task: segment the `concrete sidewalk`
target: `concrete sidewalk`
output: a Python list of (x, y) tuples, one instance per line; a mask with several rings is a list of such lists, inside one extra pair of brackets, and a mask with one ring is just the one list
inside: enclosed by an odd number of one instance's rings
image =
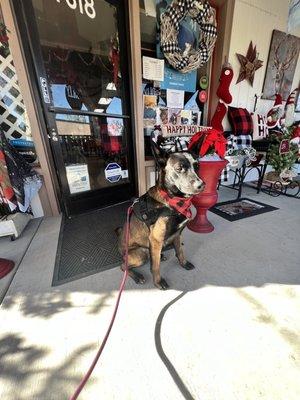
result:
[[(182, 399), (195, 400), (300, 400), (300, 276), (299, 245), (300, 223), (299, 200), (283, 197), (274, 198), (262, 194), (258, 196), (250, 189), (245, 191), (248, 197), (276, 206), (279, 210), (231, 223), (210, 212), (210, 218), (216, 228), (212, 234), (200, 235), (184, 230), (186, 257), (198, 267), (189, 272), (180, 268), (171, 251), (167, 262), (162, 263), (162, 274), (171, 286), (169, 291), (160, 291), (153, 287), (148, 264), (141, 268), (148, 282), (142, 287), (128, 281), (114, 327), (100, 362), (79, 399), (86, 400), (178, 400)], [(66, 400), (72, 393), (89, 365), (109, 323), (121, 277), (119, 269), (108, 270), (55, 288), (51, 286), (60, 219), (52, 218), (43, 220), (4, 299), (0, 311), (0, 400)], [(236, 193), (227, 189), (221, 189), (221, 200), (234, 197)]]

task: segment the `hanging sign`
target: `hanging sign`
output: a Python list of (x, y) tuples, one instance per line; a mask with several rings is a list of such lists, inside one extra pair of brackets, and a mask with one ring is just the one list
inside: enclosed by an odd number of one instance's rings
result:
[(288, 139), (283, 139), (280, 143), (279, 149), (279, 153), (280, 155), (287, 154), (290, 152), (290, 144)]
[(205, 130), (211, 129), (211, 127), (202, 126), (196, 125), (176, 125), (169, 124), (165, 125), (161, 125), (162, 136), (164, 137), (181, 136), (191, 136), (200, 131)]
[(66, 166), (67, 179), (68, 181), (70, 192), (72, 194), (90, 190), (90, 183), (88, 169), (87, 164), (75, 164), (77, 165)]
[(115, 163), (110, 163), (106, 166), (105, 171), (105, 177), (109, 182), (113, 183), (117, 182), (121, 179), (123, 175), (122, 170), (119, 164)]

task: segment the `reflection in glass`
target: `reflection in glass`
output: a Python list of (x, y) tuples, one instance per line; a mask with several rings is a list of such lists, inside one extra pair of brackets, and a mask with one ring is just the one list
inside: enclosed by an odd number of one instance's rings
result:
[(67, 1), (32, 0), (37, 22), (45, 68), (54, 106), (74, 110), (85, 110), (105, 113), (112, 112), (109, 107), (115, 97), (120, 100), (113, 108), (115, 114), (122, 115), (122, 95), (120, 64), (120, 54), (117, 24), (117, 8), (103, 0), (94, 1), (94, 18), (80, 11), (80, 7), (70, 8)]

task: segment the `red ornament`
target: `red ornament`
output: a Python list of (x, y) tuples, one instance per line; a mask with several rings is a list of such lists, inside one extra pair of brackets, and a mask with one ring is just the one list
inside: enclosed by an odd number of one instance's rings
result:
[(283, 139), (280, 143), (279, 150), (279, 154), (288, 154), (290, 150), (290, 144), (288, 139)]
[(198, 97), (199, 97), (199, 101), (203, 103), (205, 103), (207, 100), (207, 92), (205, 90), (201, 90), (203, 91), (200, 91)]

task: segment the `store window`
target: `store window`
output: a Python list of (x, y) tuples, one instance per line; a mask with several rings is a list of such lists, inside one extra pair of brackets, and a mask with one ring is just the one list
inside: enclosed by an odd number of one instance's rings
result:
[(12, 55), (10, 50), (8, 36), (8, 29), (5, 25), (1, 10), (0, 8), (0, 121), (1, 127), (10, 143), (22, 154), (29, 163), (33, 164), (37, 164), (37, 158), (31, 133), (31, 130), (21, 91), (20, 89)]
[[(198, 69), (186, 74), (175, 71), (165, 60), (164, 67), (164, 77), (163, 81), (156, 81), (143, 79), (144, 122), (145, 154), (146, 159), (151, 159), (150, 136), (153, 131), (155, 126), (161, 126), (166, 124), (177, 126), (197, 126), (206, 124), (207, 118), (207, 103), (209, 96), (209, 79), (211, 62), (209, 62)], [(160, 16), (171, 2), (171, 0), (154, 1), (155, 0), (140, 0), (140, 19), (141, 41), (142, 64), (143, 66), (143, 57), (148, 57), (158, 59), (164, 59), (160, 46), (159, 29), (159, 22)], [(187, 17), (180, 25), (180, 30), (178, 40), (182, 50), (187, 42), (196, 47), (199, 40), (199, 31), (196, 23)], [(181, 104), (172, 105), (168, 98), (167, 92), (175, 89), (179, 91), (177, 96), (182, 97)]]

